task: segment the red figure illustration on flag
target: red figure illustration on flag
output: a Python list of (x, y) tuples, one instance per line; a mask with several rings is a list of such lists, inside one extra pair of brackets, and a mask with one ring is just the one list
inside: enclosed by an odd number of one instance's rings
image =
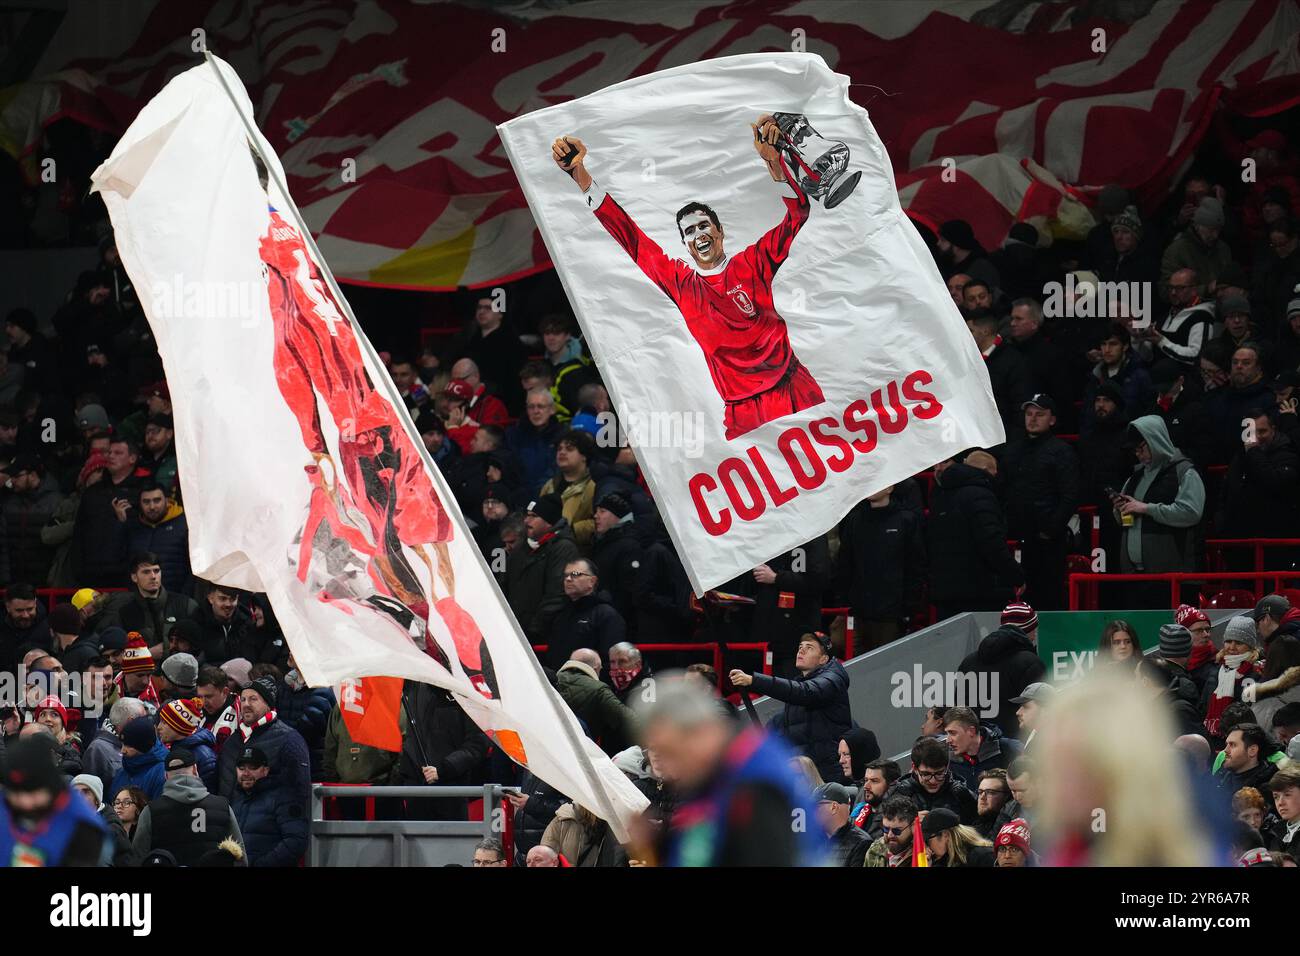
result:
[(586, 147), (579, 139), (566, 135), (553, 141), (553, 160), (574, 179), (597, 219), (651, 281), (673, 301), (706, 359), (713, 383), (724, 403), (725, 436), (729, 441), (771, 421), (824, 402), (820, 386), (792, 350), (786, 324), (773, 303), (773, 280), (810, 213), (810, 200), (796, 175), (792, 174), (779, 147), (783, 133), (772, 116), (764, 115), (753, 125), (754, 145), (773, 181), (787, 185), (791, 194), (782, 197), (787, 210), (780, 223), (734, 257), (724, 251), (725, 231), (717, 213), (703, 202), (692, 201), (677, 211), (676, 222), (680, 238), (693, 260), (693, 265), (671, 258), (649, 238), (615, 199), (597, 185), (585, 168)]
[[(497, 696), (487, 646), (473, 618), (455, 600), (455, 578), (448, 546), (454, 528), (418, 453), (392, 406), (376, 391), (350, 323), (337, 304), (297, 228), (271, 207), (268, 228), (260, 243), (275, 337), (273, 360), (278, 389), (297, 421), (310, 462), (304, 469), (312, 488), (307, 518), (290, 560), (299, 581), (309, 586), (325, 602), (361, 601), (390, 616), (419, 646), (450, 670), (447, 658), (429, 630), (430, 615), (435, 613), (452, 636), (465, 677), (487, 698)], [(337, 454), (332, 454), (321, 417), (322, 405), (338, 433)], [(266, 190), (266, 174), (259, 158), (254, 158)]]

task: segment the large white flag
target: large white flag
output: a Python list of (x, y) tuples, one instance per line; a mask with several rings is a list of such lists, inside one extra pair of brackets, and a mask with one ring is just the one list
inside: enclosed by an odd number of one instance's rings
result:
[(620, 83), (592, 95), (525, 115), (498, 128), (604, 380), (697, 593), (714, 586), (833, 527), (856, 502), (963, 449), (1000, 444), (1005, 438), (982, 359), (922, 241), (900, 208), (888, 157), (864, 110), (849, 100), (848, 81), (812, 54), (755, 54), (703, 61)]
[(173, 401), (181, 482), (188, 514), (192, 566), (199, 577), (268, 594), (303, 675), (315, 686), (376, 674), (417, 679), (446, 688), (500, 747), (548, 782), (612, 823), (617, 834), (647, 801), (580, 730), (576, 720), (544, 678), (438, 471), (432, 466), (385, 371), (331, 287), (298, 227), (291, 200), (274, 185), (284, 180), (278, 159), (260, 134), (251, 134), (272, 168), (270, 188), (263, 188), (249, 142), (253, 108), (234, 70), (216, 59), (176, 77), (144, 108), (92, 179), (110, 211), (118, 249), (158, 343)]

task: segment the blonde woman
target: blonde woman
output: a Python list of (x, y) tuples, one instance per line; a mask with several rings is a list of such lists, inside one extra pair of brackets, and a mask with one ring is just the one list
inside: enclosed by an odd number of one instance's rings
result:
[(802, 755), (793, 758), (790, 763), (791, 767), (799, 774), (806, 779), (810, 793), (820, 787), (825, 782), (811, 758)]
[(1062, 690), (1044, 716), (1040, 746), (1041, 787), (1035, 829), (1036, 842), (1041, 828), (1046, 866), (1213, 866), (1209, 842), (1191, 803), (1188, 775), (1172, 743), (1176, 735), (1170, 715), (1156, 698), (1139, 692), (1130, 676), (1111, 668), (1101, 668)]
[(928, 812), (922, 821), (921, 827), (922, 835), (926, 842), (928, 866), (933, 867), (994, 867), (995, 857), (991, 842), (983, 837), (972, 827), (960, 824), (958, 816), (950, 810), (940, 808)]

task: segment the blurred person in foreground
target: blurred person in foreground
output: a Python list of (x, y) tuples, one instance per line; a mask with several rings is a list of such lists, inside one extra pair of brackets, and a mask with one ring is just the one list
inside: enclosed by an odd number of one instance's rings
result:
[(1192, 791), (1190, 774), (1172, 744), (1176, 736), (1170, 714), (1148, 695), (1136, 693), (1132, 678), (1099, 670), (1060, 691), (1044, 716), (1039, 753), (1040, 780), (1034, 833), (1042, 832), (1045, 866), (1204, 866), (1213, 863), (1211, 838)]
[[(722, 716), (713, 697), (697, 683), (660, 675), (657, 698), (642, 710), (645, 746), (655, 753), (663, 771), (678, 787), (679, 801), (659, 853), (632, 851), (639, 860), (655, 855), (665, 866), (782, 866), (809, 865), (818, 861), (812, 800), (789, 764), (793, 754), (784, 742), (754, 726), (744, 727)], [(791, 826), (796, 818), (806, 822), (802, 827)]]

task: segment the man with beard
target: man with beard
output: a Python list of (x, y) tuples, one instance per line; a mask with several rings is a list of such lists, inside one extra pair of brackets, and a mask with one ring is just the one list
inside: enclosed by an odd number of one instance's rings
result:
[(965, 273), (972, 279), (983, 280), (991, 289), (1000, 286), (1000, 276), (977, 239), (970, 224), (964, 220), (950, 220), (942, 223), (936, 242), (937, 260), (942, 276), (950, 277), (958, 273)]
[(879, 839), (882, 834), (882, 815), (880, 811), (886, 793), (901, 776), (901, 770), (896, 761), (884, 759), (876, 759), (866, 765), (860, 795), (860, 801), (853, 809), (852, 818), (855, 825), (864, 831), (871, 840)]
[(146, 552), (156, 555), (162, 571), (162, 584), (170, 593), (189, 594), (192, 577), (189, 556), (187, 519), (183, 507), (170, 499), (162, 484), (152, 478), (144, 480), (137, 499), (138, 510), (119, 509), (118, 514), (125, 526), (127, 553), (135, 554)]
[(7, 759), (3, 774), (3, 800), (0, 804), (0, 865), (54, 867), (106, 865), (104, 856), (107, 828), (90, 805), (69, 787), (55, 764), (55, 743), (48, 735), (38, 734), (10, 743), (5, 751)]
[(1195, 364), (1204, 347), (1210, 341), (1210, 332), (1215, 320), (1215, 302), (1201, 300), (1201, 279), (1195, 270), (1183, 267), (1168, 277), (1166, 289), (1171, 310), (1157, 328), (1154, 323), (1143, 330), (1142, 339), (1163, 355), (1190, 368)]
[(151, 552), (141, 552), (134, 555), (127, 564), (132, 588), (114, 600), (106, 617), (105, 626), (119, 626), (129, 632), (137, 632), (147, 640), (152, 656), (160, 658), (165, 655), (167, 637), (173, 625), (179, 620), (196, 617), (197, 604), (188, 596), (169, 592), (163, 585), (161, 567), (157, 556)]
[(202, 702), (203, 716), (203, 727), (211, 731), (216, 741), (215, 746), (219, 755), (226, 739), (239, 726), (239, 698), (230, 691), (227, 676), (219, 667), (208, 665), (200, 668), (197, 680), (197, 695)]
[(1228, 798), (1244, 787), (1253, 787), (1262, 793), (1272, 795), (1267, 784), (1278, 768), (1268, 758), (1277, 750), (1270, 737), (1259, 725), (1252, 723), (1237, 724), (1226, 736), (1223, 765), (1214, 776), (1215, 782)]
[(977, 796), (978, 818), (974, 826), (981, 836), (991, 840), (998, 832), (1001, 813), (1011, 796), (1005, 769), (999, 768), (980, 772), (977, 784)]
[(880, 811), (882, 821), (881, 836), (868, 847), (864, 865), (868, 867), (908, 867), (912, 866), (913, 823), (917, 815), (917, 808), (908, 798), (895, 796), (886, 799)]

